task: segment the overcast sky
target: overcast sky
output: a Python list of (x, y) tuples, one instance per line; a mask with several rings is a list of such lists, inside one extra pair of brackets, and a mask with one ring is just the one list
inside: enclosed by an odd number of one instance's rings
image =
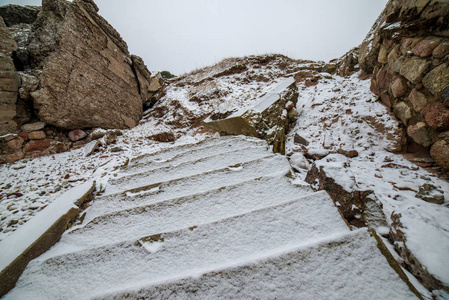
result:
[[(168, 70), (177, 75), (205, 66), (213, 64), (227, 57), (272, 53), (281, 53), (296, 59), (329, 60), (340, 56), (350, 49), (359, 45), (386, 4), (387, 0), (126, 0), (95, 0), (100, 9), (99, 13), (113, 26), (117, 29), (127, 43), (131, 52), (142, 57), (150, 70)], [(40, 5), (41, 0), (0, 0), (0, 5), (11, 3), (18, 4)]]

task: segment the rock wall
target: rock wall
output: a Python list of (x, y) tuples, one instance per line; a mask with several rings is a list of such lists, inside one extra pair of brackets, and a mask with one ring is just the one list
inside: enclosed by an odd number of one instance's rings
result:
[(16, 102), (18, 94), (18, 90), (20, 85), (20, 79), (18, 74), (15, 69), (12, 57), (12, 53), (17, 50), (17, 44), (8, 29), (2, 17), (0, 15), (0, 40), (2, 41), (0, 44), (0, 135), (17, 129), (17, 125), (13, 118), (16, 116)]
[(371, 91), (376, 94), (385, 105), (392, 110), (405, 127), (411, 142), (415, 143), (428, 150), (437, 164), (444, 168), (449, 170), (449, 2), (436, 0), (390, 0), (360, 47), (359, 64), (364, 72), (371, 75)]
[(40, 86), (37, 90), (31, 93), (35, 109), (40, 120), (57, 127), (68, 129), (99, 127), (106, 128), (131, 128), (136, 126), (142, 115), (142, 99), (140, 95), (139, 86), (127, 48), (126, 44), (109, 24), (96, 13), (98, 9), (91, 1), (72, 1), (43, 1), (42, 11), (33, 25), (36, 29), (31, 37), (29, 46), (31, 63), (38, 67), (42, 67), (42, 72), (39, 76)]
[[(115, 29), (98, 14), (98, 8), (92, 0), (77, 0), (70, 2), (63, 0), (42, 0), (42, 7), (10, 5), (0, 7), (0, 83), (0, 162), (13, 162), (24, 157), (32, 157), (64, 151), (81, 145), (72, 145), (67, 132), (74, 130), (97, 128), (112, 129), (132, 128), (137, 125), (142, 116), (143, 107), (152, 101), (155, 93), (162, 86), (158, 76), (152, 76), (141, 58), (130, 54), (126, 44)], [(36, 123), (43, 124), (38, 130), (23, 130), (28, 127), (33, 128)], [(40, 132), (37, 136), (33, 131)]]
[(152, 95), (149, 91), (151, 83), (151, 74), (140, 57), (130, 54), (126, 44), (114, 28), (98, 14), (98, 8), (92, 0), (77, 0), (70, 2), (63, 0), (43, 0), (41, 8), (26, 6), (9, 5), (0, 8), (0, 15), (6, 17), (6, 22), (1, 24), (3, 35), (7, 33), (5, 25), (14, 38), (16, 45), (2, 54), (14, 63), (13, 69), (20, 72), (19, 86), (15, 92), (20, 92), (16, 104), (16, 123), (1, 130), (1, 134), (17, 132), (19, 126), (32, 120), (33, 116), (48, 125), (68, 130), (99, 127), (104, 128), (131, 128), (137, 125), (142, 116), (143, 103), (147, 102)]

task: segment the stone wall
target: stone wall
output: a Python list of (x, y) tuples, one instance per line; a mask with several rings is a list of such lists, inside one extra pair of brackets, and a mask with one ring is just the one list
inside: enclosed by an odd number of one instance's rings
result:
[(418, 1), (390, 0), (360, 48), (359, 63), (364, 72), (371, 75), (371, 91), (378, 95), (383, 104), (392, 110), (405, 127), (411, 142), (415, 143), (428, 150), (437, 164), (444, 168), (449, 170), (449, 2), (445, 1), (431, 0)]

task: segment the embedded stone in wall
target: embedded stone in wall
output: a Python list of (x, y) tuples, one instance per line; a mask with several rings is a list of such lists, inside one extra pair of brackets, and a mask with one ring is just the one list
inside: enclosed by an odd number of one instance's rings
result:
[(449, 42), (442, 42), (439, 46), (435, 48), (432, 54), (434, 58), (441, 59), (445, 57), (445, 56), (449, 54)]
[(416, 112), (420, 112), (427, 104), (427, 102), (426, 98), (424, 94), (420, 92), (415, 89), (413, 89), (410, 94), (408, 98), (411, 103), (412, 103), (413, 107)]
[(441, 64), (428, 73), (422, 80), (424, 87), (428, 89), (433, 95), (437, 96), (441, 96), (446, 88), (449, 87), (449, 66), (445, 64)]
[(422, 114), (425, 118), (428, 125), (434, 129), (441, 131), (449, 129), (449, 107), (443, 103), (434, 103), (427, 106), (422, 110)]
[(402, 122), (405, 125), (407, 125), (412, 116), (410, 107), (404, 102), (399, 102), (394, 108), (394, 112)]
[(431, 55), (433, 51), (439, 44), (439, 40), (434, 38), (430, 39), (425, 39), (417, 43), (415, 47), (414, 47), (412, 51), (414, 55), (421, 57), (427, 57)]
[(431, 140), (428, 134), (426, 127), (426, 123), (424, 122), (418, 122), (417, 124), (409, 126), (407, 129), (407, 133), (416, 143), (426, 147), (430, 146), (431, 142)]
[(444, 140), (440, 140), (432, 145), (430, 152), (430, 153), (432, 157), (438, 165), (447, 170), (449, 170), (449, 144), (448, 142)]
[(431, 63), (424, 59), (416, 57), (412, 57), (412, 58), (407, 59), (403, 62), (401, 67), (400, 70), (400, 75), (404, 76), (406, 78), (411, 82), (414, 84), (416, 84), (421, 81), (425, 74), (429, 71), (431, 67)]
[(407, 92), (408, 88), (406, 84), (402, 78), (398, 77), (393, 81), (393, 82), (391, 86), (391, 90), (394, 97), (397, 98), (404, 96)]

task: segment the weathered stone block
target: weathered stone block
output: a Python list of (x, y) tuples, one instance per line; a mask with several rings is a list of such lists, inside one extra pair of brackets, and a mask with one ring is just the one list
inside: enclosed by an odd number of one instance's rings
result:
[(234, 113), (225, 119), (217, 120), (206, 119), (204, 123), (206, 126), (222, 133), (234, 135), (248, 135), (266, 139), (268, 143), (274, 145), (274, 151), (282, 153), (283, 145), (285, 138), (286, 127), (288, 124), (287, 116), (282, 117), (285, 105), (289, 100), (296, 104), (298, 95), (295, 79), (291, 78), (280, 83), (273, 91), (268, 93), (257, 101), (249, 108), (242, 109)]
[(35, 122), (33, 123), (25, 124), (20, 127), (21, 130), (25, 132), (28, 132), (37, 131), (42, 129), (47, 125), (43, 122)]
[(46, 138), (46, 133), (45, 135), (44, 131), (32, 131), (34, 132), (30, 132), (28, 136), (30, 138), (28, 139), (35, 140), (41, 140)]
[(449, 170), (449, 144), (444, 140), (440, 140), (433, 144), (431, 148), (430, 153), (432, 157), (438, 165), (447, 170)]
[(402, 64), (400, 70), (400, 75), (404, 76), (406, 78), (411, 82), (414, 84), (416, 84), (421, 81), (425, 74), (430, 71), (431, 67), (431, 63), (424, 59), (416, 57), (411, 57), (413, 58), (406, 59)]
[(449, 129), (449, 107), (442, 103), (434, 103), (427, 106), (422, 110), (422, 114), (425, 118), (428, 125), (434, 129), (442, 131)]
[(39, 118), (47, 124), (66, 129), (79, 129), (96, 127), (107, 128), (130, 128), (136, 126), (142, 115), (142, 98), (139, 87), (143, 89), (148, 76), (143, 64), (137, 64), (136, 58), (134, 66), (129, 54), (126, 44), (115, 30), (100, 16), (96, 12), (95, 5), (90, 1), (76, 1), (70, 2), (59, 0), (43, 2), (42, 9), (35, 24), (39, 24), (36, 28), (30, 40), (29, 48), (31, 61), (42, 68), (42, 72), (39, 77), (40, 85), (38, 89), (30, 93)]
[(439, 40), (435, 38), (431, 38), (433, 39), (425, 39), (417, 43), (413, 50), (412, 50), (414, 55), (421, 57), (426, 57), (431, 55), (434, 50), (439, 44)]
[(410, 120), (412, 116), (410, 107), (404, 102), (399, 102), (394, 108), (394, 112), (396, 116), (400, 119), (403, 124), (407, 126), (409, 120)]
[(427, 104), (427, 102), (426, 98), (424, 94), (420, 92), (415, 89), (413, 89), (408, 98), (411, 103), (412, 103), (413, 107), (416, 112), (420, 112)]
[(441, 64), (428, 73), (423, 79), (423, 84), (433, 95), (437, 96), (441, 96), (446, 88), (449, 86), (449, 66), (446, 64)]
[(432, 54), (434, 58), (441, 59), (445, 57), (445, 56), (449, 54), (449, 42), (444, 42), (439, 45), (439, 46), (435, 48)]
[(426, 147), (430, 146), (431, 142), (431, 140), (427, 131), (426, 126), (427, 124), (424, 122), (418, 122), (417, 124), (409, 126), (407, 129), (407, 133), (416, 143)]
[(394, 79), (392, 84), (391, 87), (391, 91), (394, 97), (397, 98), (404, 96), (407, 92), (408, 88), (406, 83), (403, 79), (398, 76), (398, 77)]
[(380, 48), (379, 54), (378, 57), (378, 62), (382, 64), (386, 64), (388, 61), (388, 52), (386, 46), (382, 45)]
[(27, 143), (23, 149), (24, 152), (41, 151), (46, 150), (49, 146), (50, 148), (50, 141), (46, 140), (38, 140), (36, 141), (31, 141)]

